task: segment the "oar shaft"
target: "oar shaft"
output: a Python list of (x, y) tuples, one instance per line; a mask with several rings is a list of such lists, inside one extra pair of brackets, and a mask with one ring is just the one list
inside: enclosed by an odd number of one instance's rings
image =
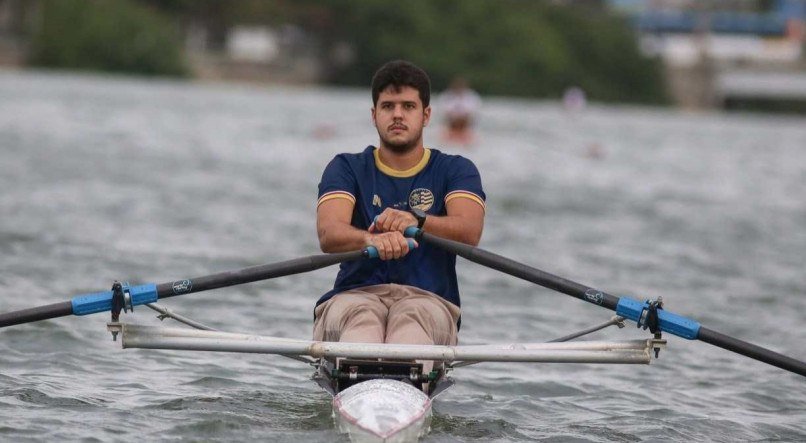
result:
[(316, 255), (270, 264), (261, 265), (194, 278), (168, 282), (157, 285), (157, 294), (160, 299), (185, 294), (198, 292), (248, 283), (301, 273), (316, 270), (346, 261), (359, 260), (365, 256), (365, 252), (360, 250), (342, 253)]
[(729, 350), (734, 352), (803, 376), (806, 376), (806, 362), (800, 361), (782, 354), (777, 353), (768, 349), (734, 338), (704, 327), (700, 327), (699, 333), (697, 338), (702, 341), (724, 349)]
[[(276, 263), (257, 266), (190, 279), (179, 280), (158, 285), (148, 284), (130, 287), (125, 284), (125, 290), (132, 306), (156, 302), (158, 299), (247, 283), (311, 271), (346, 261), (378, 257), (378, 252), (373, 246), (362, 250), (332, 254), (320, 254)], [(79, 295), (69, 301), (0, 314), (0, 328), (9, 326), (71, 315), (84, 315), (112, 310), (113, 296), (112, 290)]]
[(424, 240), (456, 254), (468, 260), (542, 286), (615, 311), (620, 298), (584, 285), (563, 278), (532, 267), (485, 250), (455, 241), (438, 237), (421, 231), (416, 238)]
[(10, 326), (25, 323), (50, 319), (73, 314), (71, 301), (67, 301), (38, 307), (0, 314), (0, 327)]

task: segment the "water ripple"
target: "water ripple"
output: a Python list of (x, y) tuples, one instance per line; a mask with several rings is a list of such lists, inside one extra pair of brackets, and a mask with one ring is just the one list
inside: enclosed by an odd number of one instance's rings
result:
[[(0, 312), (64, 301), (77, 294), (109, 289), (113, 281), (165, 282), (318, 253), (314, 209), (320, 171), (336, 152), (357, 151), (378, 137), (367, 120), (365, 92), (322, 89), (288, 90), (28, 72), (0, 72), (0, 213)], [(479, 166), (489, 198), (482, 247), (622, 297), (664, 298), (667, 309), (693, 317), (716, 330), (804, 359), (806, 302), (804, 218), (806, 214), (806, 127), (801, 119), (716, 114), (692, 115), (657, 109), (597, 106), (571, 117), (555, 103), (490, 99), (485, 105), (476, 147), (439, 146), (428, 132), (425, 144), (470, 157)], [(124, 350), (105, 331), (108, 314), (52, 320), (0, 330), (0, 439), (7, 441), (345, 441), (334, 431), (328, 396), (310, 381), (311, 368), (285, 358), (231, 353)], [(649, 366), (483, 364), (455, 370), (456, 385), (437, 399), (430, 441), (620, 441), (806, 441), (806, 388), (800, 378), (705, 344), (669, 337), (669, 347)], [(459, 259), (458, 269), (463, 301), (462, 343), (537, 342), (608, 320), (612, 313)], [(312, 303), (333, 284), (333, 267), (318, 272), (169, 299), (166, 306), (220, 329), (296, 338), (311, 336)], [(596, 333), (592, 339), (646, 338), (646, 333), (633, 327)], [(140, 307), (126, 321), (160, 325), (151, 311)], [(317, 138), (315, 128), (324, 121), (335, 127), (332, 139)], [(598, 159), (585, 155), (593, 143), (603, 151)]]

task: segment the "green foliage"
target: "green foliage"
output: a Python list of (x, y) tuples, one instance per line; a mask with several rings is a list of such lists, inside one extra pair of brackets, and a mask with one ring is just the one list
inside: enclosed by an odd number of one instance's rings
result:
[(382, 0), (341, 0), (331, 3), (339, 26), (324, 30), (326, 41), (348, 41), (356, 51), (355, 63), (334, 70), (331, 80), (337, 84), (366, 85), (374, 72), (384, 62), (398, 58), (408, 59), (424, 67), (430, 74), (436, 90), (444, 89), (453, 76), (460, 75), (468, 79), (476, 90), (488, 94), (542, 97), (559, 97), (568, 86), (580, 86), (593, 100), (656, 103), (666, 102), (659, 61), (644, 58), (638, 51), (636, 39), (627, 23), (596, 8), (575, 8), (528, 0), (412, 0), (391, 4)]
[(183, 60), (181, 48), (181, 39), (171, 23), (153, 10), (127, 0), (47, 0), (42, 2), (40, 22), (35, 30), (31, 45), (30, 62), (38, 66), (135, 73), (150, 75), (186, 76), (188, 72)]
[[(629, 24), (603, 7), (573, 7), (540, 0), (411, 0), (391, 3), (386, 0), (42, 0), (41, 20), (32, 43), (31, 60), (36, 65), (151, 74), (188, 75), (181, 53), (181, 39), (175, 27), (190, 20), (205, 23), (213, 41), (223, 46), (228, 28), (242, 23), (276, 25), (294, 23), (318, 35), (330, 83), (366, 87), (376, 69), (385, 62), (397, 58), (409, 59), (425, 68), (431, 75), (435, 91), (443, 90), (455, 75), (466, 77), (474, 88), (485, 94), (558, 98), (569, 86), (580, 86), (592, 100), (661, 103), (667, 102), (659, 61), (642, 57)], [(354, 50), (354, 59), (348, 63), (331, 56), (346, 43)], [(170, 23), (160, 13), (172, 17)]]

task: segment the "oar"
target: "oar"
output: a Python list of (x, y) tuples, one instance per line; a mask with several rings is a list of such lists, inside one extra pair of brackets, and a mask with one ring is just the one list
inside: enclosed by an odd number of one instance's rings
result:
[(726, 335), (702, 326), (696, 321), (670, 312), (664, 309), (654, 309), (650, 301), (641, 302), (627, 297), (617, 297), (596, 289), (571, 281), (473, 246), (435, 236), (412, 227), (406, 230), (406, 236), (431, 243), (447, 251), (463, 257), (468, 260), (600, 306), (615, 311), (618, 315), (637, 322), (641, 326), (647, 327), (651, 316), (657, 314), (657, 329), (691, 340), (699, 340), (719, 347), (801, 375), (806, 377), (806, 363), (759, 346)]
[[(181, 295), (307, 272), (347, 261), (378, 257), (378, 250), (371, 246), (361, 250), (341, 253), (313, 255), (281, 262), (261, 265), (194, 278), (158, 284), (148, 284), (136, 286), (116, 283), (114, 290), (79, 295), (68, 301), (0, 314), (0, 327), (8, 326), (72, 315), (84, 315), (107, 311), (120, 312), (121, 307), (129, 308), (138, 305), (153, 303), (160, 299)], [(414, 243), (409, 241), (410, 249), (415, 247)], [(122, 299), (123, 305), (115, 306)], [(116, 291), (122, 296), (116, 298)]]

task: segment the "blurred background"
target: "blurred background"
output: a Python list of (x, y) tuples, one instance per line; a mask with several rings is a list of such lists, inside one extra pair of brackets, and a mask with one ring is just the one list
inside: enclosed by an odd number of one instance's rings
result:
[(252, 82), (365, 86), (377, 66), (391, 58), (405, 58), (427, 67), (437, 91), (447, 87), (452, 77), (461, 73), (480, 94), (558, 99), (576, 86), (591, 101), (673, 105), (691, 109), (746, 109), (795, 112), (806, 112), (806, 63), (804, 57), (806, 2), (799, 0), (609, 0), (495, 1), (477, 0), (407, 1), (393, 6), (374, 0), (229, 1), (213, 0), (60, 0), (0, 0), (0, 66), (15, 68), (36, 67), (175, 76), (203, 80), (232, 80)]
[[(435, 122), (425, 133), (426, 146), (469, 157), (479, 167), (488, 201), (481, 247), (609, 293), (643, 300), (662, 296), (668, 309), (722, 332), (806, 361), (806, 85), (804, 65), (804, 0), (555, 0), (261, 1), (165, 0), (0, 0), (0, 313), (60, 302), (76, 295), (108, 289), (114, 280), (162, 283), (319, 253), (315, 219), (318, 181), (325, 166), (339, 152), (357, 152), (379, 139), (370, 119), (369, 81), (375, 69), (392, 58), (407, 58), (422, 66), (433, 78)], [(309, 380), (311, 368), (281, 357), (120, 349), (105, 330), (108, 314), (63, 318), (0, 329), (0, 441), (336, 441), (328, 396)], [(484, 364), (456, 370), (457, 385), (436, 400), (431, 441), (683, 441), (806, 441), (806, 387), (803, 378), (711, 346), (666, 335), (670, 346), (649, 366)], [(546, 341), (608, 320), (613, 313), (460, 259), (456, 266), (463, 302), (462, 344)], [(167, 299), (164, 306), (221, 330), (294, 338), (311, 337), (313, 303), (334, 284), (335, 267), (316, 272)], [(597, 332), (588, 339), (623, 340), (650, 336), (634, 326)], [(123, 321), (161, 326), (149, 309), (139, 307)], [(454, 107), (470, 113), (451, 121)], [(479, 93), (462, 95), (462, 83)]]

